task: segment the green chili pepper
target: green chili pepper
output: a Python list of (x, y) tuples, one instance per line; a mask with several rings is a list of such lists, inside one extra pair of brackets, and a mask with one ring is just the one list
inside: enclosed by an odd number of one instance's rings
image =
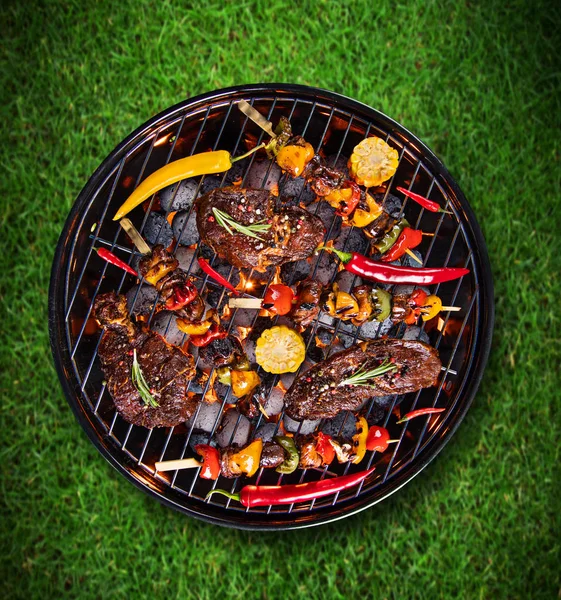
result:
[(410, 226), (407, 220), (403, 218), (397, 221), (392, 228), (392, 229), (387, 232), (381, 240), (374, 245), (380, 254), (383, 254), (389, 250), (394, 244), (397, 240), (404, 228)]
[(374, 303), (373, 318), (381, 323), (390, 316), (391, 310), (392, 297), (390, 293), (379, 288), (373, 288), (372, 293), (372, 298)]
[(300, 457), (293, 438), (286, 436), (276, 436), (275, 440), (286, 452), (288, 456), (280, 466), (276, 470), (278, 473), (287, 474), (293, 473), (298, 467)]

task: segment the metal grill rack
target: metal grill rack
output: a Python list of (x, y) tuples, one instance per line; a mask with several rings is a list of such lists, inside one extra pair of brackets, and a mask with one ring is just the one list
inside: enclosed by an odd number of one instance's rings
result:
[[(265, 529), (302, 527), (338, 519), (381, 501), (418, 474), (443, 447), (464, 417), (477, 389), (489, 354), (493, 322), (492, 282), (485, 244), (472, 211), (455, 182), (434, 154), (402, 126), (367, 106), (330, 92), (301, 86), (259, 85), (226, 89), (198, 97), (166, 110), (136, 131), (109, 156), (92, 177), (75, 203), (60, 239), (54, 261), (50, 293), (50, 327), (53, 355), (65, 393), (82, 427), (107, 460), (138, 487), (178, 510), (214, 523), (242, 528)], [(134, 285), (131, 277), (97, 258), (94, 248), (103, 245), (133, 265), (139, 256), (111, 216), (136, 185), (148, 174), (172, 160), (206, 150), (225, 149), (238, 156), (267, 135), (235, 108), (240, 99), (246, 100), (275, 123), (282, 114), (290, 119), (294, 130), (335, 163), (340, 158), (347, 158), (358, 141), (371, 134), (381, 137), (399, 151), (399, 168), (387, 187), (387, 194), (401, 185), (436, 200), (452, 214), (428, 212), (406, 198), (401, 209), (413, 225), (436, 235), (423, 243), (421, 253), (425, 266), (465, 266), (471, 270), (470, 276), (437, 286), (432, 293), (439, 294), (445, 303), (461, 306), (463, 311), (445, 316), (442, 329), (428, 332), (431, 344), (438, 348), (444, 367), (438, 386), (391, 400), (380, 423), (390, 429), (391, 437), (401, 440), (383, 454), (370, 452), (360, 465), (336, 464), (320, 470), (298, 470), (290, 477), (261, 469), (251, 481), (260, 484), (304, 482), (375, 466), (377, 471), (356, 489), (307, 503), (248, 509), (221, 496), (203, 500), (211, 488), (239, 489), (247, 480), (205, 481), (193, 470), (164, 473), (155, 472), (154, 462), (189, 455), (189, 444), (195, 425), (149, 430), (126, 423), (116, 412), (104, 384), (97, 357), (100, 332), (91, 326), (91, 311), (96, 295), (111, 290), (125, 292)], [(392, 424), (391, 413), (400, 401), (402, 413), (418, 406), (447, 407), (444, 419), (421, 418), (401, 425)], [(365, 339), (359, 328), (350, 328), (339, 320), (328, 324), (317, 319), (308, 340), (320, 326), (332, 332), (332, 339), (345, 337), (348, 344)], [(193, 257), (192, 273), (203, 296), (209, 291), (225, 293), (215, 281), (196, 271)], [(153, 196), (145, 212), (138, 208), (129, 215), (141, 234), (157, 201)], [(254, 154), (243, 162), (242, 186), (256, 158)], [(405, 329), (397, 325), (390, 334), (401, 338)], [(288, 177), (282, 176), (278, 187), (281, 196)], [(205, 177), (197, 179), (198, 193), (204, 189)], [(228, 183), (229, 173), (224, 173), (218, 186)], [(235, 334), (235, 313), (228, 323)], [(222, 411), (231, 400), (227, 395), (222, 401)], [(322, 258), (317, 256), (313, 269), (314, 274)], [(320, 206), (312, 203), (307, 209), (313, 212)], [(266, 183), (272, 163), (262, 179)], [(238, 270), (229, 268), (229, 278)], [(371, 401), (367, 414), (376, 407)], [(269, 388), (276, 386), (278, 375)]]

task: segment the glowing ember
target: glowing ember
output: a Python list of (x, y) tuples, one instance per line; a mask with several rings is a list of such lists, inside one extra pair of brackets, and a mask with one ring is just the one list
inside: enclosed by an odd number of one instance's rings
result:
[(272, 185), (270, 190), (271, 194), (277, 197), (279, 196), (279, 187), (277, 183), (276, 183)]
[(237, 329), (239, 333), (239, 337), (240, 341), (241, 341), (245, 340), (251, 331), (251, 328), (249, 327), (237, 326)]
[(283, 282), (281, 276), (281, 268), (277, 266), (276, 268), (275, 266), (275, 274), (271, 282), (271, 285), (275, 285), (282, 284)]
[(274, 387), (278, 388), (284, 395), (287, 391), (287, 389), (282, 382), (283, 381), (279, 381), (277, 385)]
[(241, 291), (244, 291), (253, 289), (254, 285), (253, 281), (251, 280), (249, 276), (246, 276), (244, 272), (240, 270), (239, 275), (240, 280), (236, 288), (237, 289)]

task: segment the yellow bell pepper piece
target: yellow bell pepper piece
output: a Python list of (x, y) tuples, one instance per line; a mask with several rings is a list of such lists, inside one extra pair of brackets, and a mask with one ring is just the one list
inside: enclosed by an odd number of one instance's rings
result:
[(314, 148), (307, 142), (303, 145), (287, 145), (281, 148), (276, 157), (277, 163), (281, 169), (288, 172), (294, 177), (300, 176), (308, 162), (314, 157)]
[(428, 321), (436, 316), (441, 312), (442, 308), (442, 301), (438, 296), (434, 295), (429, 295), (424, 302), (422, 310), (422, 321)]
[(230, 375), (231, 379), (232, 392), (238, 399), (249, 394), (262, 382), (256, 371), (232, 370)]
[(258, 439), (253, 442), (232, 456), (230, 460), (237, 465), (239, 469), (249, 477), (253, 476), (259, 467), (260, 459), (263, 447), (263, 443), (261, 439)]
[(364, 417), (360, 417), (357, 421), (356, 425), (356, 429), (357, 433), (353, 437), (353, 444), (355, 456), (352, 460), (352, 464), (356, 464), (360, 463), (364, 456), (366, 451), (366, 442), (368, 434), (368, 425), (366, 420)]
[(201, 335), (207, 332), (210, 327), (211, 327), (212, 323), (210, 320), (200, 321), (202, 322), (191, 322), (184, 319), (178, 318), (176, 322), (178, 329), (183, 332), (189, 335)]
[(356, 209), (351, 220), (351, 224), (357, 227), (362, 228), (371, 223), (380, 216), (383, 210), (381, 204), (380, 206), (370, 194), (366, 194), (366, 201), (368, 206), (368, 210), (363, 210), (360, 208)]

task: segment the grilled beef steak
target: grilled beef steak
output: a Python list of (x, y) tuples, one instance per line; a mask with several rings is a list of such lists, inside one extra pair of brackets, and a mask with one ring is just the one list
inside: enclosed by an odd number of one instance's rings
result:
[[(276, 198), (268, 190), (231, 187), (214, 189), (197, 200), (197, 227), (202, 241), (211, 247), (231, 264), (240, 268), (254, 268), (262, 272), (268, 267), (307, 258), (322, 241), (325, 231), (322, 221), (318, 217), (299, 207), (276, 207)], [(245, 226), (260, 223), (271, 225), (269, 229), (256, 234), (261, 239), (250, 237), (232, 228), (232, 234), (219, 224), (213, 212), (213, 208), (222, 211), (238, 223)]]
[[(285, 396), (286, 413), (293, 419), (316, 419), (332, 417), (344, 410), (356, 410), (367, 398), (412, 392), (435, 384), (441, 369), (441, 362), (435, 349), (428, 345), (418, 341), (389, 339), (383, 339), (351, 347), (314, 366), (296, 379)], [(373, 370), (387, 359), (396, 365), (398, 369), (375, 378), (370, 385), (341, 385), (342, 381), (361, 371)]]
[[(104, 328), (99, 348), (99, 357), (108, 388), (118, 411), (127, 422), (149, 428), (174, 426), (187, 421), (196, 409), (197, 401), (187, 396), (187, 387), (195, 372), (193, 358), (174, 346), (169, 345), (162, 337), (153, 332), (142, 332), (129, 320), (126, 310), (126, 298), (111, 292), (98, 297), (94, 305), (94, 316)], [(154, 407), (145, 404), (132, 380), (133, 351), (134, 349), (143, 375), (158, 406)]]

